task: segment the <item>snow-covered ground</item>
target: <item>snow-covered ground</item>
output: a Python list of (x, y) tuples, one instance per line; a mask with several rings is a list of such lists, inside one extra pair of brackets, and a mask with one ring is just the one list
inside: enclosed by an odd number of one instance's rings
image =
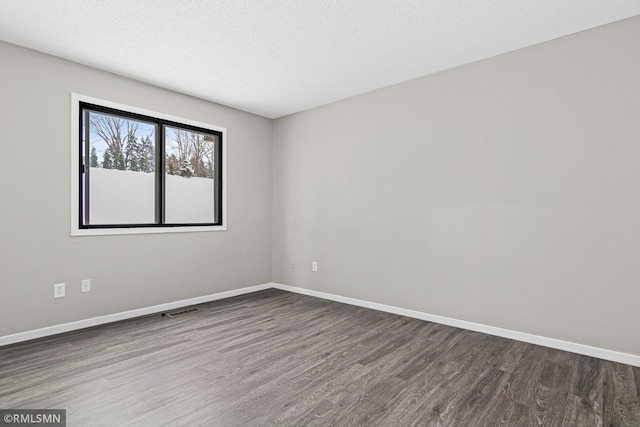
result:
[[(151, 173), (138, 172), (96, 168), (90, 168), (90, 224), (96, 225), (103, 224), (120, 224), (151, 223), (155, 222), (154, 203), (154, 184), (155, 175)], [(209, 223), (214, 222), (214, 180), (206, 178), (187, 178), (171, 175), (166, 175), (166, 223)]]

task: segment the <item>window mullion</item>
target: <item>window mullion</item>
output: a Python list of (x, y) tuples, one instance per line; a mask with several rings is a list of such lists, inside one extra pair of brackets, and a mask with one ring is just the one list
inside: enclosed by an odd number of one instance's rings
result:
[(158, 131), (156, 135), (157, 158), (156, 162), (156, 222), (159, 224), (165, 224), (165, 160), (164, 162), (165, 154), (165, 126), (160, 120), (158, 123)]

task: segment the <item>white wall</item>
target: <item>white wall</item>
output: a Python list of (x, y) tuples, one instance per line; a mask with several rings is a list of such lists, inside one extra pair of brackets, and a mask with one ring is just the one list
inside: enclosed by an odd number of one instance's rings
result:
[[(4, 43), (0, 43), (0, 126), (1, 144), (0, 189), (0, 336), (239, 288), (271, 282), (271, 178), (272, 122), (266, 119)], [(71, 92), (224, 127), (228, 129), (228, 231), (197, 233), (70, 237), (71, 123)], [(53, 283), (67, 283), (67, 297), (53, 300)], [(80, 293), (80, 282), (86, 278), (92, 279), (92, 292), (85, 294)]]
[[(635, 331), (640, 320), (640, 63), (640, 16), (623, 21), (276, 120), (274, 126), (274, 193), (273, 280), (277, 282), (623, 352), (640, 355), (640, 339)], [(319, 272), (311, 273), (310, 261), (319, 261)]]

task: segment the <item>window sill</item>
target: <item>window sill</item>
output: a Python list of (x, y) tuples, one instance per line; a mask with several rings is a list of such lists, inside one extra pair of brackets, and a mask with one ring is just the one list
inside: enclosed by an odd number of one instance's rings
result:
[(227, 227), (224, 225), (222, 226), (201, 226), (179, 227), (152, 227), (130, 228), (114, 228), (92, 229), (80, 229), (74, 226), (71, 230), (71, 237), (86, 236), (113, 235), (146, 234), (156, 234), (177, 233), (200, 232), (227, 231)]

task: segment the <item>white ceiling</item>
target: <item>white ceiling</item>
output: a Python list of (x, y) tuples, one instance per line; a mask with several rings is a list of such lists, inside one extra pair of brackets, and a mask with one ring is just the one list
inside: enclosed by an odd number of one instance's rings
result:
[(279, 117), (393, 84), (640, 14), (640, 0), (0, 0), (0, 39), (12, 43), (271, 118)]

